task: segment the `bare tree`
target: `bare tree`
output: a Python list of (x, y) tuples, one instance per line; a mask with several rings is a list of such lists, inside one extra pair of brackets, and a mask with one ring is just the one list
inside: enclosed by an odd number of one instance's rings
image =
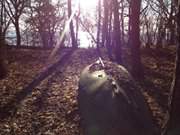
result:
[(33, 30), (33, 32), (38, 34), (42, 42), (43, 46), (43, 47), (48, 48), (53, 47), (53, 46), (55, 42), (55, 34), (59, 29), (60, 26), (64, 24), (63, 21), (64, 20), (65, 20), (64, 14), (63, 12), (59, 13), (60, 9), (58, 8), (63, 8), (64, 4), (60, 3), (59, 3), (56, 5), (52, 5), (50, 1), (48, 0), (44, 0), (42, 1), (36, 1), (34, 4), (34, 6), (31, 6), (31, 11), (30, 16), (27, 20), (26, 22), (30, 24), (30, 25)]
[(70, 32), (71, 36), (72, 46), (73, 48), (77, 48), (77, 41), (75, 35), (73, 23), (73, 20), (71, 18), (73, 17), (71, 17), (72, 15), (72, 5), (71, 0), (69, 0), (67, 1), (68, 5), (68, 15), (69, 19), (71, 19), (70, 22)]
[[(154, 19), (156, 18), (157, 22), (156, 26), (157, 28), (157, 33), (155, 35), (156, 43), (156, 47), (158, 48), (162, 48), (164, 45), (164, 43), (174, 44), (175, 42), (176, 37), (175, 36), (176, 31), (175, 22), (175, 17), (176, 11), (175, 7), (174, 0), (170, 1), (171, 0), (156, 0), (158, 1), (150, 0), (146, 0), (151, 9), (156, 15), (156, 17)], [(152, 12), (151, 13), (152, 15)], [(167, 42), (164, 42), (165, 41)]]
[(144, 26), (145, 24), (146, 34), (147, 39), (146, 44), (146, 48), (150, 48), (152, 44), (152, 40), (151, 29), (151, 24), (152, 26), (151, 22), (147, 17), (147, 15), (145, 15), (144, 18), (145, 19), (144, 22), (145, 20), (144, 24), (145, 22)]
[(113, 48), (111, 43), (112, 31), (112, 22), (111, 24), (112, 20), (113, 9), (112, 5), (113, 7), (112, 1), (104, 0), (103, 1), (103, 8), (104, 6), (103, 10), (104, 8), (103, 12), (104, 10), (102, 17), (103, 18), (102, 25), (101, 45), (102, 47), (106, 47), (107, 49), (108, 56), (111, 61), (113, 61)]
[(140, 14), (141, 4), (141, 0), (131, 0), (130, 4), (131, 16), (130, 15), (131, 29), (130, 35), (131, 43), (130, 41), (131, 45), (131, 49), (132, 63), (132, 75), (135, 77), (143, 78), (143, 71), (140, 54), (140, 44), (141, 46), (140, 37)]
[(98, 3), (98, 22), (97, 35), (97, 51), (99, 56), (102, 57), (101, 55), (100, 46), (100, 36), (101, 32), (100, 34), (101, 30), (101, 9), (102, 11), (101, 6), (101, 0), (99, 0)]
[(5, 0), (1, 0), (0, 3), (0, 21), (1, 25), (0, 23), (1, 27), (2, 37), (4, 41), (2, 42), (5, 42), (5, 36), (8, 28), (11, 22), (9, 16), (8, 18), (7, 12), (5, 8)]
[(4, 78), (6, 74), (6, 70), (4, 62), (4, 58), (3, 54), (4, 48), (3, 50), (4, 42), (2, 36), (2, 27), (0, 24), (0, 79)]
[(113, 40), (113, 33), (112, 35), (113, 31), (112, 25), (113, 19), (112, 20), (113, 16), (113, 11), (112, 0), (109, 4), (110, 9), (109, 10), (109, 16), (108, 25), (108, 29), (107, 38), (106, 47), (108, 50), (108, 56), (111, 61), (114, 61), (113, 54), (113, 47), (114, 49)]
[(167, 22), (167, 26), (169, 29), (169, 33), (170, 35), (169, 40), (169, 44), (172, 44), (170, 45), (175, 44), (176, 36), (175, 38), (176, 28), (175, 21), (176, 23), (175, 18), (175, 16), (174, 16), (176, 12), (175, 4), (174, 0), (172, 0), (171, 3), (171, 5), (169, 17)]
[(122, 64), (122, 58), (121, 54), (122, 56), (121, 52), (122, 54), (121, 45), (122, 47), (121, 38), (120, 24), (119, 13), (119, 5), (118, 0), (113, 0), (113, 4), (114, 12), (113, 10), (114, 18), (114, 30), (113, 35), (114, 33), (114, 39), (115, 51), (116, 61), (118, 64)]
[(124, 0), (121, 0), (121, 40), (123, 45), (125, 43), (125, 39), (124, 41), (125, 38), (124, 29), (124, 11), (125, 9)]
[(109, 7), (108, 0), (103, 0), (104, 14), (103, 22), (102, 31), (102, 46), (106, 46), (105, 45), (107, 39), (108, 27), (108, 17), (109, 9), (108, 5)]
[(163, 22), (164, 23), (163, 17), (161, 15), (160, 18), (158, 26), (158, 33), (157, 40), (156, 47), (159, 49), (163, 47), (163, 40), (165, 36), (165, 30)]
[(26, 2), (29, 2), (26, 0), (6, 0), (6, 4), (7, 6), (6, 10), (8, 14), (8, 15), (10, 18), (15, 27), (16, 33), (16, 44), (18, 47), (21, 46), (21, 39), (20, 26), (19, 22), (20, 18), (23, 13), (24, 10), (26, 6)]
[(5, 9), (5, 0), (1, 0), (3, 1), (0, 1), (0, 78), (6, 77), (5, 76), (7, 72), (6, 71), (5, 60), (6, 62), (6, 47), (5, 38), (6, 32), (10, 24), (10, 20), (7, 15), (7, 13)]
[(81, 5), (79, 0), (78, 5), (78, 11), (76, 17), (76, 41), (78, 46), (78, 44), (79, 36), (78, 38), (79, 34), (79, 19), (81, 11)]

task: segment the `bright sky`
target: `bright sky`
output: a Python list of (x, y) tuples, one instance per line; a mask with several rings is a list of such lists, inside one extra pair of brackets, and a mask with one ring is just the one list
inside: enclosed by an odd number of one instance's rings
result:
[[(78, 0), (80, 1), (81, 11), (81, 12), (85, 14), (89, 14), (90, 16), (88, 17), (90, 17), (94, 16), (95, 12), (98, 2), (98, 0)], [(79, 33), (80, 41), (80, 47), (84, 47), (86, 48), (90, 46), (92, 46), (92, 40), (88, 33), (86, 32), (81, 32)]]
[[(79, 0), (80, 1), (81, 13), (81, 14), (88, 15), (86, 14), (90, 15), (87, 17), (93, 17), (94, 19), (95, 12), (98, 2), (98, 0)], [(86, 47), (84, 48), (90, 47), (88, 46), (92, 44), (91, 39), (89, 36), (90, 35), (86, 32), (80, 31), (79, 33), (80, 43), (80, 47)], [(72, 1), (72, 3), (77, 3), (78, 5), (78, 0), (73, 0)], [(53, 3), (55, 3), (59, 0), (52, 0)], [(72, 8), (73, 10), (73, 7)]]
[(80, 0), (80, 4), (82, 9), (90, 12), (91, 9), (92, 11), (92, 9), (96, 8), (97, 4), (98, 4), (98, 0)]
[[(80, 1), (81, 8), (82, 10), (87, 12), (91, 12), (92, 9), (96, 8), (97, 4), (98, 4), (98, 0), (72, 0), (72, 3), (74, 3), (78, 1)], [(53, 3), (57, 3), (58, 0), (52, 0)]]

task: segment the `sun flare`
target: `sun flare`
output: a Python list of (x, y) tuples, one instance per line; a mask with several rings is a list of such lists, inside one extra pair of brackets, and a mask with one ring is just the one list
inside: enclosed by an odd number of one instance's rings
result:
[[(80, 2), (80, 5), (82, 10), (88, 12), (90, 12), (97, 7), (98, 3), (98, 0), (72, 0), (72, 3), (76, 3)], [(52, 0), (52, 3), (56, 3), (59, 1), (57, 0)]]
[(79, 0), (80, 2), (81, 7), (82, 9), (87, 11), (92, 9), (96, 8), (97, 4), (98, 4), (98, 0)]

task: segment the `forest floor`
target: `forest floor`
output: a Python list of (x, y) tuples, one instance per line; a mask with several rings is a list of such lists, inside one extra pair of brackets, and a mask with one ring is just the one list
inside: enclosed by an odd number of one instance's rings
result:
[[(18, 108), (16, 113), (9, 117), (0, 119), (0, 135), (79, 135), (81, 131), (79, 124), (80, 119), (78, 114), (77, 99), (77, 93), (79, 77), (83, 68), (89, 64), (97, 60), (94, 49), (78, 49), (73, 54), (66, 64), (62, 66), (59, 66), (55, 72), (43, 81), (35, 88), (33, 90), (32, 94), (29, 95), (23, 100)], [(145, 78), (144, 81), (139, 82), (145, 91), (143, 93), (153, 113), (154, 118), (158, 125), (162, 126), (164, 122), (164, 118), (167, 110), (168, 97), (174, 69), (175, 48), (171, 47), (172, 48), (158, 50), (154, 49), (148, 50), (142, 50), (142, 55), (145, 74)], [(8, 67), (8, 76), (4, 79), (0, 81), (0, 107), (1, 107), (10, 101), (17, 92), (19, 92), (33, 80), (36, 75), (47, 65), (47, 61), (50, 51), (41, 50), (19, 49), (12, 49), (8, 51), (8, 58), (9, 62)], [(128, 55), (128, 52), (125, 48), (125, 53), (124, 60), (128, 68), (130, 59)], [(51, 63), (57, 60), (62, 55), (58, 55)]]

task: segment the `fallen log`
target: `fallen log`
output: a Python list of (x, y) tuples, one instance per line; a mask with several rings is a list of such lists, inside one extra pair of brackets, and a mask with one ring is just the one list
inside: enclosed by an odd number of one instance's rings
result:
[(83, 130), (83, 135), (158, 135), (160, 134), (152, 119), (152, 116), (147, 104), (141, 92), (141, 88), (137, 85), (131, 76), (125, 68), (119, 65), (115, 64), (111, 62), (104, 62), (104, 64), (100, 64), (94, 63), (86, 67), (82, 72), (79, 83), (78, 98), (79, 110), (81, 119), (81, 123)]

